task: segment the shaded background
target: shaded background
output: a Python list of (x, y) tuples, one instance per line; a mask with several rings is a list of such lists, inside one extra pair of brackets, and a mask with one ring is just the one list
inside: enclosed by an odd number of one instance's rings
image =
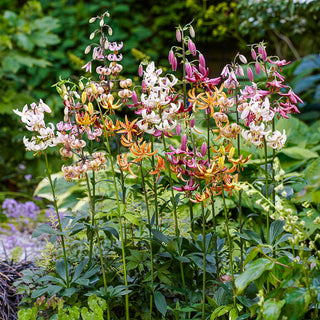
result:
[[(61, 118), (63, 105), (61, 99), (52, 86), (58, 81), (59, 77), (76, 79), (85, 73), (81, 68), (88, 58), (84, 54), (84, 50), (90, 42), (89, 35), (95, 26), (87, 24), (90, 18), (107, 10), (111, 13), (110, 24), (114, 30), (113, 40), (124, 42), (123, 54), (124, 76), (136, 79), (139, 60), (148, 55), (159, 66), (168, 68), (167, 55), (171, 46), (175, 44), (175, 27), (192, 21), (196, 34), (197, 48), (205, 55), (210, 71), (210, 76), (218, 76), (226, 63), (230, 62), (238, 51), (249, 57), (248, 44), (265, 40), (267, 44), (267, 51), (287, 60), (295, 61), (287, 70), (288, 80), (305, 101), (300, 117), (309, 123), (320, 118), (320, 60), (319, 55), (320, 1), (235, 0), (231, 1), (179, 0), (144, 1), (130, 0), (107, 1), (41, 0), (24, 1), (2, 0), (0, 4), (0, 134), (1, 140), (0, 163), (0, 191), (19, 191), (33, 184), (43, 171), (42, 162), (34, 158), (31, 152), (25, 152), (22, 140), (25, 131), (12, 111), (16, 108), (21, 109), (26, 104), (43, 99), (53, 110), (51, 121), (55, 123)], [(32, 174), (32, 179), (24, 179), (27, 172)], [(56, 161), (56, 171), (61, 165)]]

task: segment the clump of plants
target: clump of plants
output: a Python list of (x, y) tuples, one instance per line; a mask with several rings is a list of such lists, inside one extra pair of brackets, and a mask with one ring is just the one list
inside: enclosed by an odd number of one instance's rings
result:
[[(113, 30), (109, 23), (109, 12), (89, 19), (98, 26), (89, 38), (95, 41), (84, 50), (92, 57), (83, 68), (92, 73), (92, 78), (83, 77), (76, 81), (62, 79), (55, 85), (64, 105), (64, 118), (59, 124), (46, 123), (44, 116), (52, 111), (44, 101), (25, 106), (22, 111), (15, 110), (31, 135), (23, 139), (26, 149), (45, 160), (47, 177), (36, 189), (35, 194), (52, 201), (56, 216), (55, 221), (38, 226), (32, 236), (49, 235), (50, 239), (36, 270), (27, 270), (16, 284), (19, 292), (25, 296), (18, 315), (20, 319), (221, 319), (318, 319), (319, 265), (317, 253), (317, 226), (311, 233), (303, 217), (307, 217), (316, 225), (320, 224), (319, 212), (308, 202), (303, 207), (292, 203), (293, 189), (287, 185), (298, 183), (300, 178), (285, 173), (277, 156), (283, 149), (288, 137), (282, 123), (291, 121), (291, 114), (299, 112), (297, 104), (303, 102), (286, 83), (281, 70), (289, 63), (268, 54), (264, 43), (251, 45), (251, 62), (240, 52), (231, 63), (225, 66), (219, 78), (211, 78), (204, 55), (197, 50), (194, 30), (191, 24), (176, 29), (177, 44), (169, 51), (168, 58), (173, 73), (166, 74), (151, 61), (142, 61), (137, 69), (142, 82), (136, 83), (122, 76), (122, 42), (111, 41)], [(51, 174), (47, 150), (56, 146), (65, 162), (59, 173)]]

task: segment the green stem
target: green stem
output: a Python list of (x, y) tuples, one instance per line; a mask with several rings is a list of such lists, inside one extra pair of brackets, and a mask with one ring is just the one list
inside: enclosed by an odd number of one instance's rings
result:
[[(48, 159), (46, 151), (44, 151), (44, 154), (47, 172), (47, 176), (49, 180), (50, 185), (53, 198), (54, 206), (56, 213), (58, 221), (59, 229), (60, 233), (64, 232), (63, 231), (60, 217), (57, 204), (57, 199), (56, 197), (54, 188), (53, 183), (51, 178), (51, 174), (49, 166)], [(68, 289), (70, 286), (68, 270), (68, 266), (66, 252), (64, 238), (64, 237), (61, 233), (61, 240), (63, 252), (64, 260), (66, 275), (66, 283)]]
[[(155, 210), (155, 224), (158, 229), (159, 223), (159, 216), (158, 201), (158, 197), (156, 180), (156, 176), (154, 174), (153, 177), (153, 189), (155, 200), (154, 198)], [(154, 137), (152, 134), (151, 139), (151, 148), (152, 154), (154, 151)], [(154, 154), (151, 159), (152, 165), (153, 170), (155, 167), (155, 159)]]
[(91, 209), (92, 217), (92, 223), (95, 230), (96, 235), (98, 243), (98, 246), (100, 258), (100, 263), (102, 271), (105, 292), (107, 295), (107, 286), (105, 272), (103, 258), (102, 249), (99, 234), (99, 232), (95, 218), (95, 182), (94, 171), (93, 173), (92, 182), (93, 190), (91, 194), (91, 191), (90, 182), (87, 174), (85, 174), (88, 192), (89, 201)]
[[(105, 143), (107, 150), (107, 154), (109, 158), (111, 167), (111, 171), (113, 180), (114, 188), (116, 199), (118, 211), (119, 230), (119, 234), (121, 243), (122, 257), (124, 273), (124, 280), (126, 288), (128, 284), (127, 279), (126, 259), (125, 250), (125, 246), (123, 233), (122, 218), (122, 213), (119, 196), (114, 166), (113, 161), (108, 134), (105, 123), (105, 118), (102, 113), (101, 106), (98, 104), (99, 109), (101, 117), (103, 122), (105, 135), (106, 139), (106, 143)], [(129, 299), (128, 295), (125, 295), (125, 308), (126, 320), (129, 320)]]
[(223, 204), (224, 208), (224, 212), (226, 228), (227, 238), (228, 244), (228, 248), (230, 264), (231, 277), (232, 281), (233, 294), (233, 298), (234, 308), (236, 305), (236, 292), (234, 274), (233, 265), (232, 248), (232, 244), (230, 235), (229, 230), (229, 222), (226, 204), (224, 192), (224, 187), (222, 175), (222, 172), (220, 172), (221, 187), (222, 193)]
[[(266, 195), (266, 199), (269, 199), (269, 193), (268, 188), (269, 190), (268, 181), (268, 162), (267, 158), (268, 156), (267, 149), (267, 145), (265, 135), (264, 138), (264, 144), (265, 162), (265, 177)], [(266, 235), (268, 245), (269, 243), (269, 231), (270, 227), (269, 216), (269, 210), (267, 213), (267, 233)]]
[(202, 226), (203, 246), (202, 251), (203, 249), (203, 277), (202, 296), (202, 320), (205, 320), (205, 313), (206, 293), (206, 250), (206, 233), (205, 226), (206, 222), (205, 219), (204, 206), (203, 202), (201, 202), (202, 214)]
[[(122, 213), (121, 209), (120, 202), (116, 180), (115, 172), (113, 162), (110, 146), (108, 135), (107, 133), (106, 136), (106, 145), (111, 165), (111, 169), (116, 197), (117, 206), (118, 208), (119, 230), (120, 242), (121, 240), (122, 255), (124, 274), (124, 280), (126, 288), (128, 286), (127, 277), (126, 263), (125, 246), (123, 232), (122, 217)], [(129, 320), (129, 299), (128, 295), (129, 294), (125, 295), (125, 308), (126, 320)]]
[[(215, 196), (211, 195), (211, 208), (213, 225), (214, 239), (215, 257), (217, 272), (216, 270), (217, 279), (219, 279), (219, 265), (218, 258), (217, 239), (217, 226), (215, 213), (214, 202), (214, 197)], [(207, 152), (209, 162), (211, 158), (211, 153), (210, 148), (211, 150), (210, 137), (210, 115), (208, 112), (207, 117)]]
[(152, 320), (153, 297), (154, 287), (154, 272), (153, 257), (152, 238), (151, 220), (149, 208), (147, 191), (146, 188), (144, 177), (142, 165), (142, 159), (140, 165), (140, 170), (142, 182), (143, 192), (144, 190), (146, 208), (147, 214), (148, 223), (149, 235), (150, 255), (151, 256), (150, 260), (151, 264), (151, 287), (150, 306), (150, 320)]
[[(242, 231), (242, 190), (239, 190), (238, 197), (238, 201), (239, 221), (239, 232), (241, 235)], [(243, 257), (243, 240), (244, 239), (240, 238), (240, 270), (243, 271), (243, 262), (244, 264)], [(238, 125), (239, 125), (239, 121), (238, 104), (238, 88), (237, 86), (235, 90), (236, 108), (236, 120)], [(240, 134), (238, 134), (237, 139), (237, 153), (239, 159), (240, 157), (240, 145), (241, 143), (240, 138)], [(238, 179), (240, 182), (240, 177), (241, 173), (239, 171), (238, 175)]]
[[(173, 207), (174, 219), (175, 235), (176, 235), (179, 253), (180, 256), (182, 253), (180, 239), (180, 234), (178, 226), (178, 220), (177, 216), (176, 203), (174, 195), (174, 192), (171, 172), (169, 163), (166, 158), (165, 160), (169, 175), (169, 182), (171, 193), (172, 203)], [(185, 290), (185, 298), (186, 296), (186, 289), (184, 273), (184, 269), (181, 260), (180, 263), (180, 268), (182, 281), (184, 292)], [(166, 147), (166, 143), (164, 134), (162, 132), (162, 138), (164, 147), (164, 151), (165, 153), (167, 149)]]

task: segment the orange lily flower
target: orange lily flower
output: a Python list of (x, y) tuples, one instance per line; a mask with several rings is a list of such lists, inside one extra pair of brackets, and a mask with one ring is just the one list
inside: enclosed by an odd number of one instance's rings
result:
[(126, 171), (127, 170), (132, 176), (137, 177), (133, 172), (131, 168), (131, 167), (133, 164), (133, 162), (128, 162), (127, 158), (128, 154), (127, 153), (123, 155), (123, 157), (119, 154), (117, 158), (118, 160), (118, 162), (122, 171)]
[[(119, 130), (120, 126), (119, 121), (117, 120), (115, 125), (111, 119), (110, 120), (106, 119), (105, 122), (105, 131), (111, 135), (114, 135), (117, 130)], [(104, 135), (106, 134), (105, 132)]]
[(136, 123), (138, 119), (136, 119), (130, 122), (127, 118), (127, 114), (125, 117), (125, 123), (124, 123), (120, 121), (120, 124), (123, 129), (118, 130), (117, 133), (122, 133), (127, 135), (127, 141), (132, 141), (132, 134), (134, 134), (138, 132), (134, 127), (135, 127), (135, 123)]
[(148, 173), (153, 174), (157, 174), (157, 177), (156, 182), (158, 182), (160, 177), (160, 171), (164, 171), (166, 169), (165, 164), (165, 160), (161, 157), (157, 155), (156, 158), (157, 156), (157, 165), (155, 170), (151, 172)]
[(96, 116), (91, 117), (87, 111), (83, 114), (83, 112), (82, 111), (81, 116), (78, 112), (76, 115), (76, 122), (80, 125), (86, 128), (90, 126), (95, 123), (96, 120)]
[(157, 153), (158, 149), (157, 149), (153, 152), (151, 152), (152, 146), (152, 144), (145, 141), (140, 145), (140, 141), (139, 143), (135, 142), (131, 147), (130, 150), (132, 153), (133, 154), (137, 156), (137, 157), (134, 161), (137, 163), (141, 161), (143, 157), (147, 157), (155, 155)]
[(114, 111), (116, 109), (120, 108), (122, 104), (120, 100), (120, 99), (115, 103), (114, 104), (114, 99), (113, 95), (109, 94), (107, 98), (101, 101), (101, 106), (105, 109), (109, 110), (110, 111)]

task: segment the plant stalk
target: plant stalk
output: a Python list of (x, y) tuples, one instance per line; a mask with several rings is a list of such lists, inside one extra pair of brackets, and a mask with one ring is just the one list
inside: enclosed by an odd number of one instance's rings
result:
[[(53, 198), (54, 206), (56, 213), (58, 221), (59, 229), (60, 233), (64, 232), (63, 231), (60, 217), (57, 204), (57, 199), (56, 197), (54, 188), (53, 183), (51, 178), (51, 174), (49, 166), (48, 159), (46, 151), (44, 151), (44, 154), (47, 172), (47, 176), (49, 180), (50, 185)], [(64, 260), (66, 275), (66, 283), (68, 289), (70, 286), (68, 270), (68, 266), (67, 259), (65, 244), (64, 239), (64, 237), (61, 233), (61, 240), (63, 252)]]

